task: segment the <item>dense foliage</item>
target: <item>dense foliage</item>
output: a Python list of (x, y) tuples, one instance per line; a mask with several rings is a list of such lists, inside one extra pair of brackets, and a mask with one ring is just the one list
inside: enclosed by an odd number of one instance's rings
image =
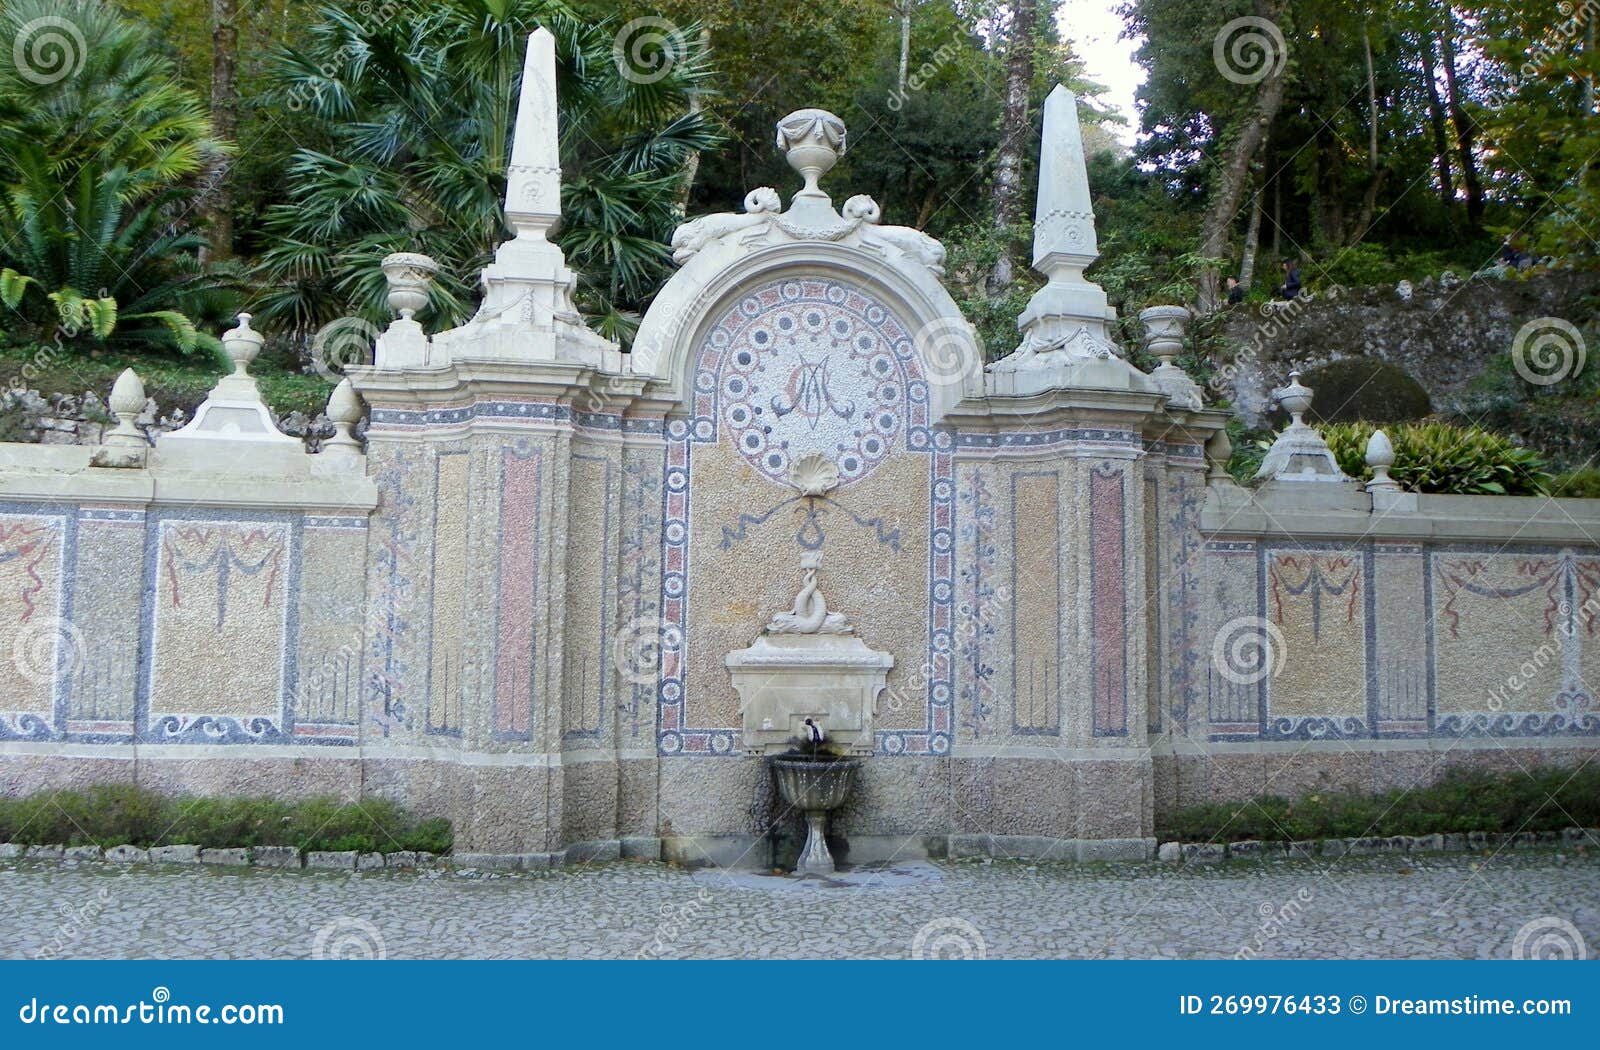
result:
[[(81, 36), (81, 46), (69, 40), (56, 52), (0, 46), (0, 304), (0, 329), (28, 337), (190, 350), (217, 340), (198, 331), (197, 321), (214, 319), (221, 277), (200, 263), (201, 240), (189, 214), (197, 191), (188, 181), (202, 169), (207, 154), (225, 149), (211, 138), (203, 101), (178, 82), (171, 62), (159, 52), (149, 31), (97, 0), (20, 0), (0, 11), (0, 39), (28, 42), (50, 27), (44, 19), (68, 20)], [(73, 75), (63, 75), (51, 62), (79, 64)]]
[[(1600, 198), (1595, 7), (1547, 0), (1125, 0), (1121, 9), (1146, 77), (1131, 149), (1067, 38), (1061, 0), (834, 0), (775, 9), (757, 0), (260, 0), (13, 0), (0, 15), (10, 46), (0, 46), (0, 342), (144, 356), (214, 344), (228, 311), (249, 305), (276, 342), (262, 362), (303, 359), (311, 333), (337, 317), (387, 320), (379, 258), (393, 249), (423, 250), (442, 262), (429, 328), (458, 324), (474, 307), (476, 275), (505, 235), (500, 206), (526, 33), (545, 25), (559, 41), (564, 222), (558, 238), (579, 278), (579, 306), (595, 328), (624, 343), (671, 269), (667, 242), (683, 217), (738, 207), (749, 188), (794, 184), (770, 137), (773, 122), (789, 109), (820, 105), (845, 117), (851, 139), (829, 188), (872, 194), (889, 220), (922, 228), (947, 243), (951, 291), (995, 357), (1016, 345), (1015, 314), (1039, 283), (1027, 266), (1040, 103), (1058, 81), (1079, 92), (1102, 256), (1090, 272), (1122, 314), (1126, 342), (1138, 309), (1163, 301), (1203, 308), (1186, 366), (1202, 382), (1225, 356), (1206, 328), (1222, 275), (1239, 275), (1253, 301), (1269, 297), (1284, 259), (1300, 259), (1308, 288), (1371, 285), (1484, 269), (1507, 241), (1535, 266), (1594, 267)], [(1497, 366), (1453, 412), (1577, 467), (1588, 458), (1595, 420), (1581, 383), (1534, 389)], [(59, 30), (45, 48), (39, 25)]]
[(709, 120), (690, 106), (709, 75), (705, 54), (689, 27), (660, 78), (634, 74), (612, 54), (619, 28), (613, 21), (584, 19), (558, 0), (453, 0), (392, 12), (354, 1), (319, 5), (301, 43), (280, 49), (273, 72), (277, 99), (310, 112), (323, 128), (317, 145), (300, 148), (288, 160), (283, 201), (265, 218), (269, 246), (262, 256), (263, 315), (306, 331), (352, 310), (377, 323), (389, 317), (379, 260), (394, 250), (423, 250), (441, 263), (433, 323), (443, 326), (463, 322), (473, 309), (475, 276), (506, 236), (502, 206), (526, 37), (541, 25), (554, 33), (564, 75), (561, 84), (564, 234), (558, 239), (581, 276), (580, 301), (599, 329), (614, 338), (632, 330), (638, 309), (666, 276), (671, 261), (665, 245), (681, 216), (687, 160), (721, 141)]

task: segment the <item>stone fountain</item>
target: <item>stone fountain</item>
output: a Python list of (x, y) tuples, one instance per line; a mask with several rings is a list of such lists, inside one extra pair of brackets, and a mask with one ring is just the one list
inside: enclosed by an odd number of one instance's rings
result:
[[(775, 615), (750, 647), (727, 654), (725, 661), (740, 699), (745, 751), (768, 758), (784, 803), (806, 813), (807, 838), (796, 869), (800, 873), (832, 873), (836, 867), (826, 844), (827, 814), (843, 805), (852, 790), (862, 756), (874, 751), (873, 722), (877, 698), (895, 661), (891, 654), (867, 647), (845, 615), (830, 610), (816, 580), (822, 561), (821, 550), (807, 550), (801, 554), (802, 584), (790, 610)], [(794, 462), (790, 480), (805, 498), (818, 499), (839, 482), (837, 468), (822, 455), (809, 455)]]

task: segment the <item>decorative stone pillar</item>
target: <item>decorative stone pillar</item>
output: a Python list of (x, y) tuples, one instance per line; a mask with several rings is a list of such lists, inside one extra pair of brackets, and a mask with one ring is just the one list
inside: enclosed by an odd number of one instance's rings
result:
[(349, 378), (343, 378), (329, 397), (326, 412), (335, 427), (335, 435), (323, 442), (321, 453), (335, 458), (355, 458), (361, 456), (361, 442), (353, 436), (353, 429), (361, 420), (360, 402)]
[[(233, 364), (233, 373), (223, 376), (198, 408), (193, 419), (181, 429), (160, 436), (156, 448), (163, 457), (212, 457), (244, 453), (260, 464), (306, 455), (302, 440), (279, 431), (248, 367), (263, 347), (263, 336), (250, 326), (251, 314), (239, 313), (237, 326), (222, 335), (224, 351)], [(249, 462), (236, 467), (249, 470)]]
[(1370, 437), (1365, 450), (1366, 462), (1373, 472), (1373, 478), (1364, 486), (1369, 493), (1399, 491), (1400, 485), (1390, 477), (1390, 470), (1396, 460), (1393, 446), (1383, 429), (1377, 429)]

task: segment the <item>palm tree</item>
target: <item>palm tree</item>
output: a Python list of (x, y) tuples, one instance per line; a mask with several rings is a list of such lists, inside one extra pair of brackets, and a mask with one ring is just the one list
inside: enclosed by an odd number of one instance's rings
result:
[(327, 141), (297, 150), (287, 164), (287, 202), (270, 210), (261, 273), (268, 285), (260, 312), (303, 333), (350, 311), (379, 324), (388, 316), (379, 259), (393, 250), (421, 250), (442, 263), (433, 306), (438, 324), (458, 323), (470, 315), (476, 275), (506, 235), (502, 207), (515, 105), (527, 36), (542, 25), (555, 35), (560, 70), (564, 228), (558, 240), (580, 276), (578, 302), (599, 332), (624, 340), (671, 265), (667, 243), (678, 220), (688, 158), (721, 142), (719, 133), (691, 101), (705, 90), (710, 68), (695, 26), (672, 28), (656, 36), (654, 56), (621, 51), (618, 26), (582, 20), (561, 0), (447, 0), (388, 11), (386, 18), (363, 15), (350, 0), (334, 0), (318, 8), (304, 48), (280, 50), (274, 57), (275, 96), (286, 105), (306, 109), (328, 129)]
[(189, 216), (196, 189), (191, 183), (209, 155), (228, 148), (212, 139), (204, 103), (182, 85), (146, 30), (100, 0), (15, 0), (0, 13), (0, 72), (0, 296), (8, 328), (20, 321), (36, 337), (57, 326), (84, 339), (186, 351), (217, 341), (197, 331), (196, 319), (220, 312), (213, 292), (224, 284), (221, 275), (199, 264), (200, 239)]

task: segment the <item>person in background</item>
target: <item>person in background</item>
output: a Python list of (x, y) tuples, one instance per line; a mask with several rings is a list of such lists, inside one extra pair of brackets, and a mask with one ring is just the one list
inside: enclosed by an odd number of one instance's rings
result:
[(1533, 261), (1531, 255), (1515, 246), (1509, 234), (1504, 240), (1499, 255), (1500, 261), (1505, 267), (1513, 269), (1524, 269), (1532, 265)]
[(1237, 278), (1231, 275), (1226, 278), (1226, 301), (1228, 305), (1236, 305), (1242, 302), (1247, 291)]
[(1281, 264), (1284, 275), (1284, 281), (1277, 290), (1279, 299), (1292, 300), (1298, 296), (1302, 288), (1302, 283), (1298, 263), (1292, 260), (1284, 260)]

